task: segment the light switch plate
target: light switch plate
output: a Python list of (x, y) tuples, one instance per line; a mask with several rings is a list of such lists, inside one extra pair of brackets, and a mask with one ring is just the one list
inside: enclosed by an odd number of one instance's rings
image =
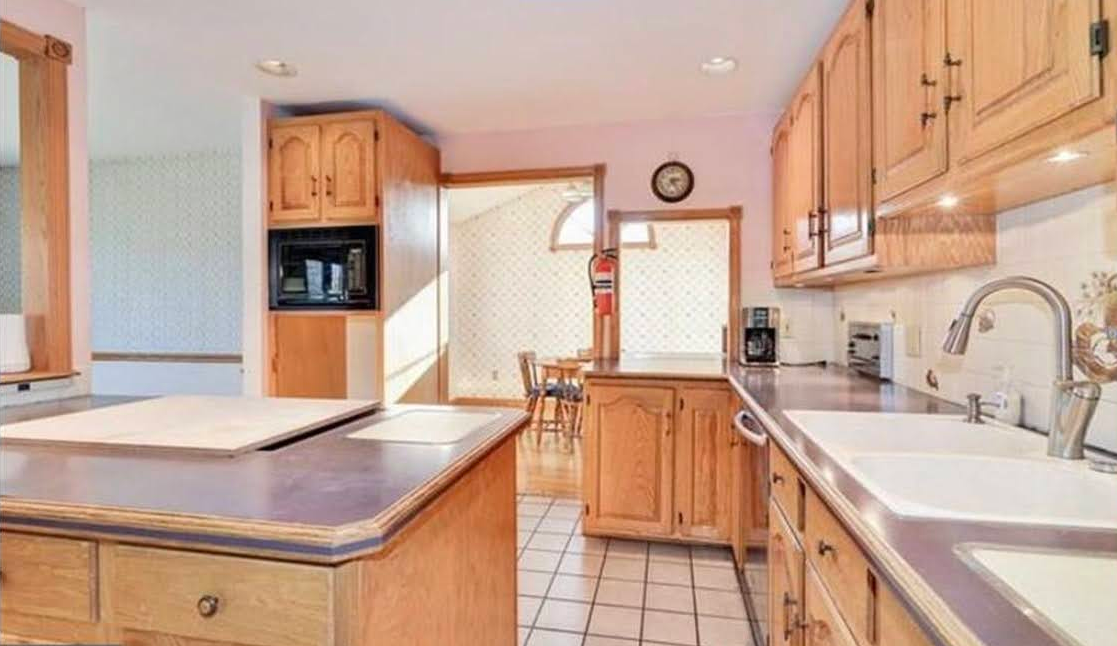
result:
[(908, 357), (918, 358), (922, 356), (921, 329), (919, 325), (910, 325), (905, 327), (905, 333), (906, 345), (905, 352)]

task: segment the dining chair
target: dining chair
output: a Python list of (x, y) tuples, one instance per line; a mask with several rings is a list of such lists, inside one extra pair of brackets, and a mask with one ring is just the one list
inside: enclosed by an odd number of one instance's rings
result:
[[(533, 351), (520, 351), (517, 356), (526, 403), (524, 411), (529, 413), (530, 420), (525, 432), (532, 430), (537, 431), (537, 445), (541, 444), (544, 431), (561, 431), (560, 419), (561, 407), (560, 403), (562, 391), (559, 383), (550, 381), (545, 372), (541, 379), (537, 364), (537, 354)], [(546, 419), (547, 398), (552, 400), (552, 419)]]

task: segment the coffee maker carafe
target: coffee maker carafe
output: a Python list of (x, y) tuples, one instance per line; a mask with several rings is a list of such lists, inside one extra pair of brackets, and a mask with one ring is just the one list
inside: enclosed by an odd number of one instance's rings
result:
[(741, 326), (741, 338), (739, 362), (744, 365), (756, 365), (775, 366), (779, 364), (778, 351), (779, 341), (780, 315), (779, 308), (771, 307), (747, 307), (742, 309)]

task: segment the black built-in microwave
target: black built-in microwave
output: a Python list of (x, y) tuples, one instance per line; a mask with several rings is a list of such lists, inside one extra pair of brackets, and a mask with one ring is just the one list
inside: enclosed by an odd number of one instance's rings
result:
[(270, 309), (378, 309), (378, 241), (379, 231), (377, 226), (351, 226), (270, 230), (269, 235)]

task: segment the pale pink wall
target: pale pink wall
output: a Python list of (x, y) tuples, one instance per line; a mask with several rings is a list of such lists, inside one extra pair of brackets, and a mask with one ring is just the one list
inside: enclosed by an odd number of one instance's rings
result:
[[(35, 32), (53, 35), (70, 43), (73, 48), (73, 61), (68, 70), (70, 170), (72, 344), (75, 369), (82, 373), (71, 388), (49, 392), (51, 397), (70, 396), (89, 392), (91, 362), (90, 339), (90, 276), (91, 272), (89, 238), (88, 186), (86, 24), (84, 8), (59, 0), (3, 0), (0, 4), (0, 17)], [(32, 398), (19, 395), (4, 395), (4, 405)]]
[(831, 358), (831, 294), (773, 289), (769, 267), (771, 255), (771, 168), (769, 152), (771, 130), (778, 114), (740, 114), (714, 117), (506, 132), (445, 135), (438, 139), (444, 172), (471, 172), (607, 164), (605, 198), (606, 208), (628, 210), (670, 207), (656, 199), (650, 189), (650, 173), (672, 154), (690, 166), (696, 177), (694, 193), (677, 208), (707, 208), (739, 204), (743, 206), (742, 239), (742, 303), (748, 305), (779, 305), (795, 328), (785, 344), (785, 359), (796, 361), (811, 361)]

